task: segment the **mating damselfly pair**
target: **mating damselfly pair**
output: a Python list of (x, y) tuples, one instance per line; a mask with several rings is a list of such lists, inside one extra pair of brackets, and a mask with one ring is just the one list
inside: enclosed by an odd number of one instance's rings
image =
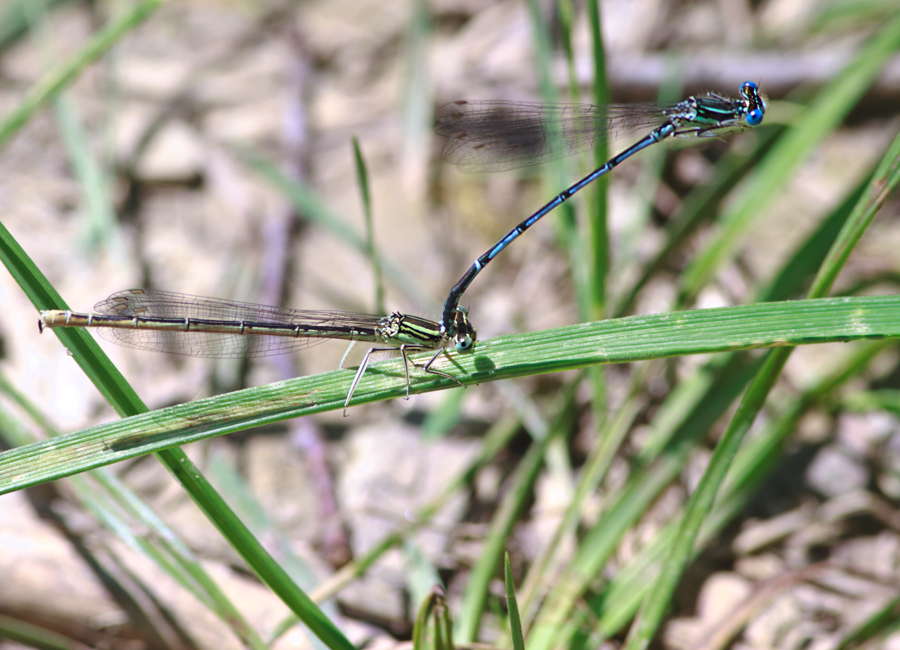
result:
[(146, 350), (167, 351), (195, 357), (226, 358), (280, 354), (307, 347), (326, 338), (376, 343), (366, 354), (352, 382), (344, 406), (345, 412), (374, 352), (399, 349), (404, 361), (407, 396), (410, 388), (408, 352), (436, 351), (424, 366), (425, 372), (456, 381), (452, 376), (431, 367), (448, 347), (464, 353), (474, 348), (476, 332), (458, 301), (479, 272), (517, 237), (552, 210), (638, 152), (669, 137), (695, 138), (720, 136), (761, 124), (767, 106), (754, 82), (742, 83), (737, 100), (714, 94), (689, 98), (676, 104), (578, 105), (548, 105), (507, 102), (454, 102), (438, 110), (436, 132), (449, 138), (443, 150), (444, 158), (468, 171), (499, 171), (536, 164), (589, 149), (606, 135), (653, 127), (643, 138), (568, 188), (527, 218), (476, 260), (449, 292), (439, 323), (398, 313), (382, 316), (355, 313), (296, 310), (154, 290), (130, 290), (117, 293), (96, 305), (97, 314), (58, 310), (40, 312), (40, 327), (96, 327), (103, 337), (115, 343)]

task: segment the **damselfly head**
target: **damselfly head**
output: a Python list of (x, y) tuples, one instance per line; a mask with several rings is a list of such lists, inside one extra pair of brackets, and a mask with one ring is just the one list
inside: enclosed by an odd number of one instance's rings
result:
[(757, 84), (751, 81), (745, 81), (740, 88), (740, 94), (744, 100), (745, 108), (745, 121), (748, 126), (754, 127), (759, 125), (762, 121), (767, 107), (764, 97), (759, 93)]
[(458, 306), (454, 319), (453, 347), (459, 352), (467, 352), (473, 349), (477, 337), (477, 333), (475, 329), (468, 320), (467, 310)]

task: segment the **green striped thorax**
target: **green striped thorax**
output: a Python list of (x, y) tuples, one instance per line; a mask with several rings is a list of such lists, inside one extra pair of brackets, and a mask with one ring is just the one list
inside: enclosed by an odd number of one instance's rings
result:
[(402, 345), (419, 346), (426, 349), (437, 349), (451, 344), (457, 351), (464, 352), (472, 350), (478, 333), (468, 320), (466, 309), (460, 308), (454, 321), (453, 335), (446, 337), (438, 323), (416, 316), (395, 312), (383, 319), (379, 329), (379, 334), (383, 342), (396, 346)]
[(670, 134), (676, 137), (698, 137), (719, 136), (761, 124), (767, 107), (765, 99), (758, 91), (758, 87), (754, 82), (746, 81), (740, 86), (740, 99), (730, 99), (711, 92), (702, 97), (691, 97), (662, 112), (675, 127)]

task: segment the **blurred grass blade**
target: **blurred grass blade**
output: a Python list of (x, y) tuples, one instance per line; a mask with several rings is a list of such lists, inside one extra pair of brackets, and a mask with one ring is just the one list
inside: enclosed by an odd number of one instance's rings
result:
[(873, 647), (880, 647), (873, 645), (867, 645), (872, 641), (881, 641), (888, 642), (888, 638), (895, 634), (900, 628), (900, 594), (872, 614), (850, 634), (842, 640), (840, 644), (836, 646), (836, 650), (854, 650), (858, 648)]
[[(818, 405), (832, 399), (836, 390), (863, 372), (879, 354), (891, 347), (889, 343), (876, 342), (858, 346), (858, 350), (840, 367), (792, 401), (789, 408), (744, 445), (738, 454), (727, 476), (714, 510), (705, 521), (695, 553), (715, 539), (717, 534), (742, 511), (779, 466), (783, 447), (794, 433), (801, 418)], [(674, 521), (636, 556), (619, 570), (602, 593), (595, 597), (591, 609), (597, 619), (593, 626), (592, 639), (597, 642), (619, 632), (634, 616), (635, 612), (653, 585), (652, 578), (658, 571), (658, 566), (675, 533)]]
[(516, 597), (515, 588), (513, 580), (509, 555), (507, 551), (504, 556), (504, 571), (506, 595), (510, 629), (513, 650), (525, 650), (525, 646), (521, 622)]
[[(246, 147), (234, 145), (231, 149), (249, 168), (257, 173), (285, 196), (305, 219), (333, 235), (362, 254), (368, 256), (368, 245), (366, 239), (349, 226), (343, 218), (332, 210), (309, 186), (287, 176), (268, 159)], [(425, 297), (418, 284), (411, 281), (408, 273), (403, 273), (389, 260), (381, 258), (380, 263), (382, 269), (392, 283), (417, 304), (429, 304), (432, 299)]]
[[(90, 249), (96, 248), (98, 243), (106, 241), (108, 250), (120, 264), (124, 262), (123, 246), (117, 242), (118, 231), (113, 207), (109, 198), (110, 192), (102, 167), (93, 154), (91, 143), (85, 132), (75, 103), (69, 99), (66, 93), (60, 92), (51, 103), (61, 138), (73, 171), (83, 195), (87, 228), (85, 246)], [(31, 3), (27, 12), (33, 36), (45, 67), (49, 67), (61, 57), (48, 25), (49, 14), (42, 1)]]
[(367, 248), (373, 275), (375, 292), (374, 313), (389, 313), (384, 304), (384, 288), (380, 256), (376, 248), (374, 232), (374, 225), (372, 215), (372, 208), (369, 184), (368, 170), (360, 148), (358, 139), (354, 136), (352, 140), (357, 181), (360, 192), (366, 232)]
[(16, 647), (33, 648), (38, 648), (42, 650), (79, 650), (85, 647), (76, 637), (66, 636), (55, 630), (51, 629), (52, 623), (48, 623), (46, 627), (31, 623), (24, 620), (0, 613), (0, 639), (12, 642)]
[(92, 250), (97, 248), (98, 244), (103, 244), (118, 263), (123, 263), (125, 256), (112, 203), (110, 199), (111, 193), (107, 179), (101, 164), (92, 153), (91, 145), (80, 120), (75, 105), (64, 95), (60, 95), (54, 103), (54, 111), (68, 156), (83, 192), (87, 219), (86, 228), (83, 234), (85, 248)]
[(491, 525), (476, 564), (472, 568), (463, 598), (456, 637), (464, 645), (472, 642), (477, 638), (481, 620), (490, 591), (490, 584), (500, 564), (510, 535), (518, 517), (525, 505), (531, 497), (541, 469), (546, 463), (547, 452), (553, 442), (567, 430), (573, 413), (571, 408), (575, 393), (575, 385), (571, 384), (569, 390), (557, 397), (556, 418), (552, 425), (533, 443), (517, 466), (510, 481), (510, 485), (491, 521)]
[[(32, 22), (30, 16), (33, 10), (34, 0), (11, 0), (0, 6), (0, 53), (10, 47), (30, 30)], [(74, 2), (74, 0), (43, 0), (43, 12), (49, 13), (55, 8)]]
[[(759, 374), (755, 377), (724, 434), (716, 446), (708, 465), (687, 507), (682, 524), (669, 549), (666, 560), (658, 578), (628, 636), (626, 647), (630, 649), (646, 647), (656, 635), (669, 606), (671, 597), (693, 553), (696, 537), (714, 502), (717, 493), (739, 448), (791, 353), (793, 348), (783, 348), (769, 353)], [(828, 256), (815, 283), (809, 293), (813, 296), (820, 295), (829, 289), (855, 246), (890, 193), (900, 181), (900, 135), (898, 135), (875, 174), (864, 195), (858, 203)], [(895, 22), (900, 25), (900, 18)]]
[(111, 49), (117, 42), (130, 33), (168, 0), (140, 0), (117, 18), (112, 20), (93, 36), (90, 40), (78, 53), (66, 59), (55, 68), (43, 76), (23, 97), (16, 108), (0, 122), (0, 151), (4, 148), (8, 139), (30, 120), (37, 111), (44, 106), (71, 83), (86, 67)]
[(891, 145), (869, 183), (863, 198), (858, 202), (838, 236), (823, 264), (822, 268), (808, 294), (809, 297), (814, 298), (827, 295), (851, 254), (891, 192), (895, 189), (900, 181), (900, 132)]
[(610, 311), (611, 315), (618, 316), (633, 312), (641, 290), (657, 277), (665, 268), (667, 262), (681, 254), (689, 239), (704, 224), (712, 222), (718, 217), (723, 204), (734, 190), (761, 161), (781, 135), (785, 128), (768, 126), (764, 129), (757, 129), (755, 133), (758, 144), (751, 153), (745, 153), (736, 147), (730, 147), (710, 171), (708, 180), (694, 187), (681, 204), (678, 210), (667, 222), (664, 235), (666, 242), (649, 262), (641, 265), (638, 276), (618, 298), (617, 303)]
[[(430, 647), (436, 650), (454, 650), (454, 643), (451, 631), (452, 625), (449, 608), (443, 588), (435, 585), (430, 592), (422, 602), (413, 629), (413, 641), (412, 645), (414, 650), (426, 650)], [(433, 623), (433, 642), (428, 646), (430, 623)]]
[(479, 455), (453, 479), (449, 481), (444, 492), (419, 509), (402, 528), (384, 536), (378, 541), (362, 556), (355, 559), (314, 592), (318, 600), (331, 597), (357, 577), (362, 575), (388, 550), (401, 544), (405, 539), (424, 527), (429, 525), (447, 502), (463, 491), (467, 491), (478, 472), (495, 461), (519, 430), (518, 419), (511, 416), (505, 416), (493, 424), (485, 435)]
[(682, 276), (679, 299), (681, 304), (690, 303), (707, 283), (727, 257), (731, 256), (749, 227), (783, 191), (802, 161), (838, 126), (873, 83), (889, 59), (900, 47), (900, 11), (881, 30), (869, 39), (856, 56), (835, 79), (821, 90), (814, 102), (795, 119), (792, 126), (761, 162), (733, 203), (735, 207), (721, 218), (721, 230), (702, 254), (695, 258)]

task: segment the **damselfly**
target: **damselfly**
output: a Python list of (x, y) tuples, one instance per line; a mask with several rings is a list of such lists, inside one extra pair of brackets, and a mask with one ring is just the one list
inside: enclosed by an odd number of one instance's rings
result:
[(175, 353), (193, 357), (218, 358), (259, 357), (286, 353), (313, 345), (325, 339), (372, 342), (378, 344), (368, 350), (353, 380), (344, 405), (345, 412), (374, 352), (399, 350), (403, 358), (408, 399), (410, 386), (408, 353), (422, 351), (436, 351), (424, 366), (425, 372), (457, 381), (454, 377), (431, 367), (440, 354), (449, 346), (464, 351), (472, 348), (477, 334), (469, 322), (464, 310), (457, 311), (453, 326), (454, 337), (447, 336), (437, 322), (397, 312), (384, 316), (345, 312), (298, 310), (155, 290), (135, 289), (117, 292), (94, 306), (96, 313), (82, 313), (63, 310), (40, 311), (39, 328), (74, 327), (96, 328), (101, 337), (117, 344), (144, 350)]
[(654, 127), (646, 136), (565, 190), (518, 225), (476, 260), (451, 290), (442, 312), (441, 331), (449, 337), (453, 337), (460, 298), (477, 275), (496, 255), (541, 218), (598, 178), (606, 174), (632, 155), (669, 137), (714, 137), (756, 126), (762, 122), (766, 109), (766, 102), (755, 83), (748, 81), (741, 85), (739, 99), (731, 99), (711, 93), (670, 105), (634, 104), (601, 106), (587, 105), (548, 105), (495, 101), (459, 101), (443, 106), (436, 114), (436, 132), (448, 138), (443, 149), (443, 158), (467, 171), (500, 171), (537, 164), (590, 149), (610, 134), (619, 135), (639, 129)]

